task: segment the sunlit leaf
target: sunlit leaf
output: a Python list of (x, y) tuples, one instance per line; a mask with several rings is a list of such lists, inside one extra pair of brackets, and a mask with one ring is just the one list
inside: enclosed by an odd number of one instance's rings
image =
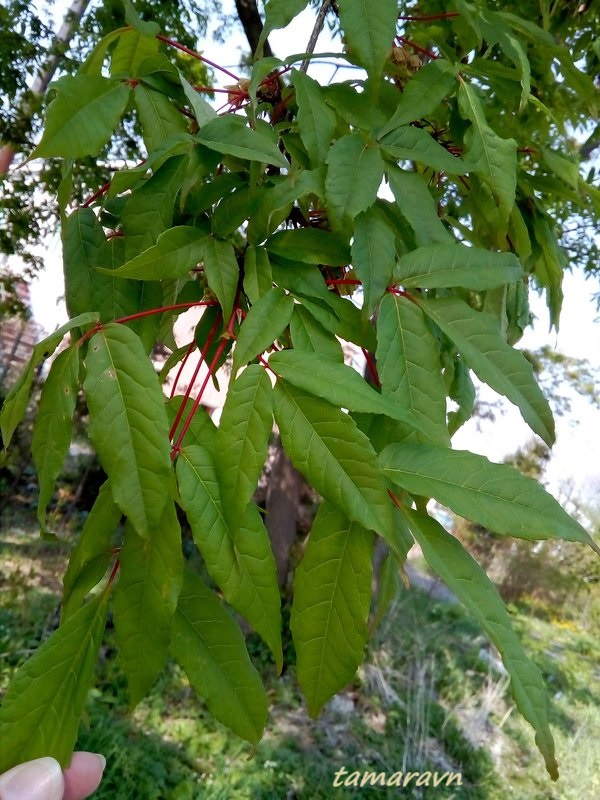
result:
[(214, 293), (219, 301), (224, 320), (228, 320), (232, 312), (239, 279), (239, 267), (232, 242), (209, 237), (205, 244), (204, 251), (204, 270), (209, 287)]
[[(205, 229), (188, 226), (177, 226), (166, 231), (159, 236), (157, 243), (129, 261), (122, 266), (112, 271), (117, 278), (134, 278), (140, 280), (155, 280), (172, 279), (186, 275), (201, 262), (204, 256), (209, 238)], [(107, 269), (101, 271), (107, 273)]]
[(95, 75), (65, 75), (51, 85), (57, 94), (48, 106), (42, 139), (29, 158), (39, 158), (60, 157), (74, 159), (97, 155), (113, 133), (126, 106), (130, 91), (129, 87), (123, 82)]

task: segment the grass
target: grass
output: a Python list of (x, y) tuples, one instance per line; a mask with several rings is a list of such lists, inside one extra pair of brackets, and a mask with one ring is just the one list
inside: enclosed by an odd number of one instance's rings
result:
[[(124, 680), (120, 672), (110, 624), (102, 649), (95, 687), (90, 693), (77, 747), (104, 753), (108, 760), (105, 778), (95, 797), (101, 800), (183, 800), (201, 798), (212, 800), (336, 800), (351, 797), (371, 800), (401, 796), (413, 800), (504, 800), (511, 795), (521, 800), (592, 800), (600, 795), (600, 740), (600, 637), (573, 618), (554, 618), (547, 610), (535, 616), (526, 604), (511, 606), (512, 617), (529, 653), (544, 671), (552, 699), (551, 716), (563, 775), (558, 785), (547, 778), (530, 729), (513, 709), (505, 679), (482, 632), (460, 606), (438, 602), (423, 591), (402, 591), (370, 643), (367, 658), (354, 683), (328, 706), (318, 721), (307, 718), (291, 666), (277, 679), (264, 647), (252, 636), (248, 642), (251, 655), (263, 674), (273, 704), (268, 729), (255, 751), (210, 717), (191, 691), (183, 673), (170, 663), (151, 693), (132, 713), (128, 713)], [(59, 622), (60, 580), (69, 548), (40, 540), (34, 523), (24, 518), (6, 521), (0, 541), (5, 566), (0, 623), (0, 691), (5, 688), (12, 674)], [(446, 771), (463, 773), (462, 787), (332, 787), (333, 778), (342, 766), (350, 772)]]

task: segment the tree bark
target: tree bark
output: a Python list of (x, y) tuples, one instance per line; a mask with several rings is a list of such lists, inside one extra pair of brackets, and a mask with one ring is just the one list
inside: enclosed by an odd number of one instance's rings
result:
[[(19, 114), (23, 131), (29, 130), (42, 97), (62, 60), (71, 40), (79, 26), (90, 0), (74, 0), (66, 13), (61, 25), (51, 44), (48, 57), (30, 87), (28, 95), (22, 104)], [(0, 150), (0, 176), (5, 175), (9, 170), (17, 150), (13, 143), (4, 143)]]
[[(253, 55), (256, 51), (263, 28), (263, 24), (257, 7), (256, 0), (235, 0), (236, 9), (240, 20), (249, 43)], [(265, 57), (274, 55), (267, 39), (264, 44), (263, 53)]]
[(304, 486), (304, 478), (294, 467), (283, 449), (280, 441), (278, 441), (272, 464), (267, 491), (265, 524), (270, 537), (277, 568), (278, 581), (281, 589), (286, 588), (290, 566), (291, 550), (297, 539), (297, 534), (300, 503)]

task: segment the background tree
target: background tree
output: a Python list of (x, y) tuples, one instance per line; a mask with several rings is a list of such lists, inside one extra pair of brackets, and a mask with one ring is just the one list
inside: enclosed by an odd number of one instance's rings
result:
[[(298, 678), (312, 716), (354, 677), (367, 641), (375, 540), (386, 541), (392, 571), (400, 567), (415, 540), (428, 561), (479, 621), (503, 657), (516, 705), (531, 725), (550, 776), (558, 776), (541, 672), (527, 658), (492, 582), (471, 555), (426, 510), (430, 498), (486, 529), (527, 541), (563, 539), (599, 549), (591, 536), (537, 483), (511, 468), (450, 447), (451, 436), (474, 412), (472, 372), (515, 405), (528, 425), (550, 447), (554, 440), (554, 418), (526, 357), (513, 347), (529, 320), (526, 291), (530, 279), (545, 287), (554, 324), (559, 320), (563, 263), (551, 210), (556, 192), (539, 188), (567, 183), (577, 164), (552, 150), (566, 133), (536, 122), (532, 109), (559, 118), (536, 94), (547, 74), (534, 68), (551, 50), (553, 70), (560, 68), (567, 97), (581, 95), (591, 109), (596, 99), (593, 82), (544, 28), (511, 13), (457, 1), (456, 11), (408, 15), (392, 0), (368, 8), (357, 0), (340, 0), (330, 7), (345, 42), (340, 58), (356, 68), (350, 80), (324, 87), (306, 73), (312, 55), (257, 59), (248, 80), (227, 71), (227, 110), (218, 115), (162, 45), (179, 46), (127, 6), (129, 25), (103, 37), (75, 75), (64, 75), (53, 87), (43, 135), (30, 158), (63, 158), (58, 194), (69, 322), (41, 343), (4, 404), (0, 421), (6, 446), (25, 411), (35, 370), (69, 333), (71, 344), (55, 359), (41, 395), (32, 446), (40, 483), (38, 518), (47, 534), (46, 508), (70, 440), (75, 396), (82, 389), (90, 416), (89, 437), (108, 476), (75, 546), (65, 578), (62, 624), (16, 676), (2, 705), (3, 766), (49, 751), (65, 762), (70, 755), (110, 605), (114, 616), (120, 660), (133, 706), (147, 693), (170, 653), (215, 716), (252, 743), (261, 739), (267, 715), (267, 695), (225, 603), (244, 617), (269, 647), (278, 670), (283, 664), (280, 600), (276, 566), (263, 518), (253, 500), (275, 422), (290, 460), (322, 498), (294, 579), (291, 621)], [(128, 121), (139, 126), (143, 146), (137, 166), (119, 170), (85, 202), (71, 206), (73, 162), (98, 157)], [(159, 342), (172, 350), (166, 369), (185, 363), (209, 366), (204, 382), (177, 395), (177, 378), (167, 403), (149, 355)], [(227, 396), (218, 429), (201, 409), (203, 390), (226, 359), (231, 360)], [(173, 339), (173, 318), (191, 306), (205, 309), (191, 343), (179, 349)], [(261, 38), (295, 18), (307, 3), (270, 0)], [(186, 515), (209, 582), (183, 562), (178, 510)], [(371, 385), (345, 362), (340, 339), (363, 351), (371, 374)], [(576, 197), (584, 205), (595, 196), (578, 176)], [(458, 409), (446, 415), (447, 397)]]

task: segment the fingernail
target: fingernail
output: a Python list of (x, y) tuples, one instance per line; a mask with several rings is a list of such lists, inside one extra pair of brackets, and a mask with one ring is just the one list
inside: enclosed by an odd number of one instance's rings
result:
[(0, 780), (0, 800), (62, 800), (64, 789), (63, 775), (59, 764), (54, 758), (44, 757), (17, 766), (5, 773)]

